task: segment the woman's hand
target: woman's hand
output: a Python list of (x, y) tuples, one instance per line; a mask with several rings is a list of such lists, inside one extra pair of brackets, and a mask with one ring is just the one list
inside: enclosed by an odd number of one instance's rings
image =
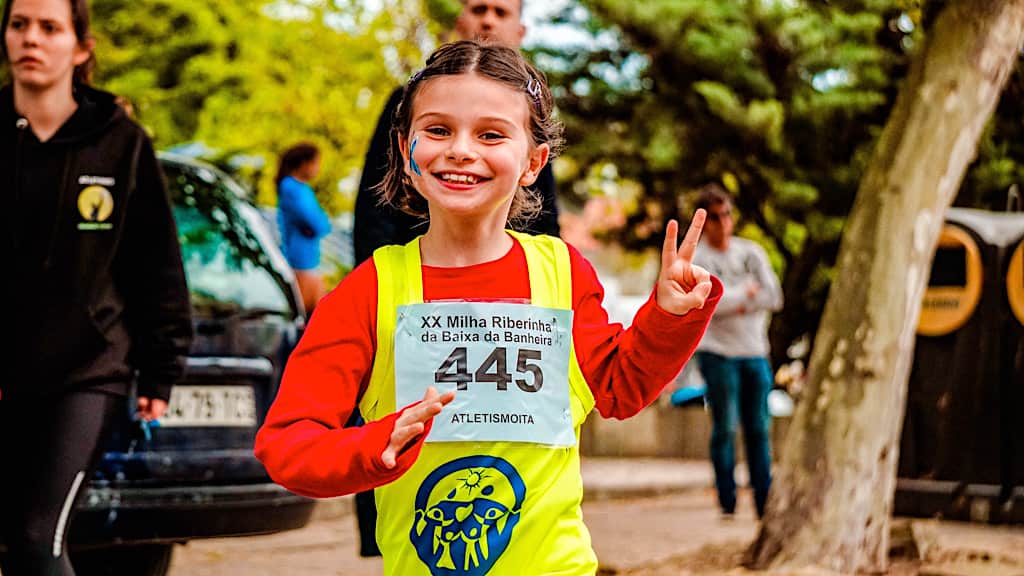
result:
[(427, 388), (424, 398), (418, 403), (406, 409), (396, 421), (388, 445), (382, 455), (382, 460), (385, 467), (391, 469), (395, 467), (398, 455), (418, 436), (423, 433), (427, 422), (441, 412), (443, 406), (451, 402), (455, 393), (450, 391), (440, 395), (433, 386)]
[(166, 401), (156, 398), (151, 399), (147, 397), (137, 397), (137, 415), (142, 420), (149, 421), (156, 420), (162, 417), (168, 408), (168, 404)]
[(656, 301), (661, 308), (673, 314), (682, 315), (694, 309), (702, 308), (712, 288), (709, 271), (691, 263), (706, 217), (706, 210), (698, 209), (695, 214), (681, 246), (677, 249), (678, 222), (672, 219), (667, 226), (662, 255), (661, 268), (656, 286)]

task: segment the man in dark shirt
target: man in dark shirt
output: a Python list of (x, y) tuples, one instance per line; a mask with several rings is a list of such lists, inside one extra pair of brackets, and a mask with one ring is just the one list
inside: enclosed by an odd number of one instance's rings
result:
[[(390, 206), (379, 204), (376, 187), (383, 179), (387, 171), (389, 147), (397, 145), (391, 132), (392, 123), (404, 89), (400, 86), (391, 95), (383, 110), (367, 152), (355, 206), (353, 239), (356, 265), (368, 259), (377, 248), (390, 244), (404, 244), (426, 231), (426, 221), (404, 213)], [(527, 30), (521, 19), (522, 0), (463, 0), (463, 9), (456, 22), (455, 33), (462, 39), (473, 39), (492, 42), (518, 48)], [(559, 236), (558, 213), (555, 197), (555, 183), (550, 164), (543, 169), (534, 186), (540, 193), (543, 201), (541, 214), (524, 228), (528, 232)]]

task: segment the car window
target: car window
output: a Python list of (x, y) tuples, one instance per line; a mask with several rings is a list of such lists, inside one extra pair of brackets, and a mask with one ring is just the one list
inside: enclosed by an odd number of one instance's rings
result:
[(162, 167), (165, 174), (177, 224), (184, 265), (194, 311), (199, 317), (224, 317), (246, 310), (258, 310), (292, 317), (295, 313), (288, 295), (290, 286), (263, 247), (261, 235), (253, 226), (259, 227), (257, 211), (240, 198), (228, 181), (215, 172), (204, 167), (164, 162)]

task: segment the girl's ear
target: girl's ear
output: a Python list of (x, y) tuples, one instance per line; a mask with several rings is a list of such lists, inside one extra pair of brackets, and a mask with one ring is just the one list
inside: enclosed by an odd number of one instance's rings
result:
[(546, 142), (534, 148), (530, 153), (528, 157), (528, 164), (527, 168), (523, 173), (519, 181), (519, 186), (530, 186), (535, 182), (540, 172), (547, 163), (550, 155), (550, 147)]
[(410, 167), (409, 158), (409, 142), (406, 135), (402, 135), (400, 134), (398, 139), (399, 149), (402, 159), (402, 167), (406, 175), (411, 177), (413, 175)]

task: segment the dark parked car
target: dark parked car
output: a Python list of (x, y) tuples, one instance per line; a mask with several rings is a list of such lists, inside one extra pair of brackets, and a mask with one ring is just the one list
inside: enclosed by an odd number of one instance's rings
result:
[(303, 527), (311, 517), (314, 501), (291, 494), (273, 483), (252, 453), (255, 434), (277, 390), (284, 362), (298, 340), (304, 317), (294, 277), (264, 221), (238, 184), (210, 165), (163, 154), (160, 158), (169, 185), (193, 307), (196, 336), (184, 379), (174, 388), (168, 412), (157, 426), (142, 427), (126, 412), (91, 483), (70, 536), (73, 561), (79, 574), (165, 575), (174, 544), (198, 538), (261, 534)]

